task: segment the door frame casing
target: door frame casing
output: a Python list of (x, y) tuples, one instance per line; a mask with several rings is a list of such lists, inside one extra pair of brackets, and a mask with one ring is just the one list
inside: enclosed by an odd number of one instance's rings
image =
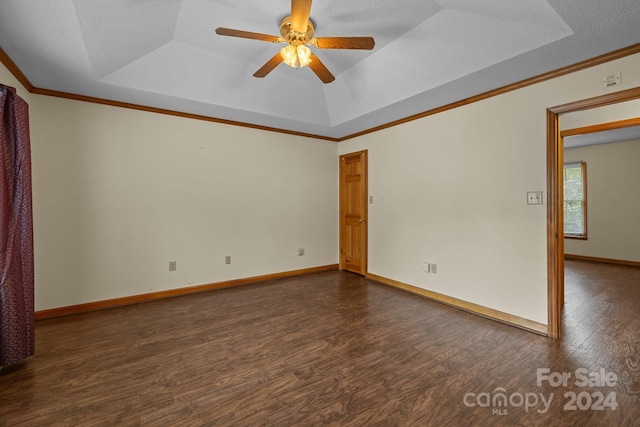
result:
[(562, 337), (561, 315), (564, 298), (564, 236), (563, 213), (563, 186), (562, 175), (564, 147), (559, 128), (559, 119), (561, 115), (610, 105), (633, 100), (640, 99), (640, 87), (630, 89), (578, 101), (549, 108), (547, 110), (547, 217), (548, 316), (548, 337), (557, 338)]
[(342, 162), (343, 158), (358, 156), (364, 156), (363, 173), (364, 190), (363, 193), (362, 216), (365, 222), (360, 226), (364, 228), (363, 237), (363, 241), (361, 247), (361, 255), (362, 261), (360, 274), (364, 276), (368, 275), (368, 231), (369, 227), (368, 208), (368, 149), (340, 155), (338, 160), (339, 162), (339, 249), (339, 269), (344, 270), (345, 265), (344, 258), (341, 247), (344, 228), (342, 216), (342, 194), (343, 190), (342, 175)]

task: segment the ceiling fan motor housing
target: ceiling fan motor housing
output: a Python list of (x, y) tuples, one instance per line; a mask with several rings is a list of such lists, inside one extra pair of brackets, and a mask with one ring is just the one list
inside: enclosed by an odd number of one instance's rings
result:
[(308, 20), (306, 33), (297, 32), (291, 28), (291, 16), (287, 16), (282, 19), (280, 26), (280, 33), (283, 39), (287, 42), (294, 45), (305, 44), (309, 43), (313, 39), (314, 35), (314, 27), (311, 21), (312, 20)]

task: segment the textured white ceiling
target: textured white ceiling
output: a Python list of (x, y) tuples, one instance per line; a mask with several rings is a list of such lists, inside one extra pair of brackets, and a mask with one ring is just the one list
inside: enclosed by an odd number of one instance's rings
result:
[(35, 87), (125, 102), (335, 138), (339, 138), (640, 42), (640, 2), (633, 0), (406, 0), (398, 3), (385, 0), (314, 0), (311, 12), (318, 36), (373, 36), (377, 42), (373, 51), (314, 49), (337, 80), (324, 86), (310, 69), (293, 69), (282, 64), (262, 80), (251, 75), (281, 47), (267, 42), (215, 35), (214, 28), (223, 27), (277, 35), (280, 20), (290, 12), (290, 0), (233, 1), (229, 0), (1, 0), (0, 5), (0, 45)]
[(631, 126), (611, 130), (568, 136), (563, 138), (563, 147), (566, 149), (594, 145), (613, 143), (619, 142), (636, 141), (640, 142), (640, 126)]

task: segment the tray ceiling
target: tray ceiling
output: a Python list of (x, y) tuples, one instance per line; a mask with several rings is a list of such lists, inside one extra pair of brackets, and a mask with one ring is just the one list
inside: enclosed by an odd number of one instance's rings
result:
[(236, 1), (218, 0), (5, 0), (0, 3), (0, 46), (36, 88), (53, 90), (327, 137), (340, 138), (620, 49), (640, 42), (640, 4), (635, 0), (508, 0), (409, 0), (394, 3), (387, 0), (313, 1), (311, 16), (318, 36), (373, 36), (377, 42), (373, 51), (312, 49), (337, 78), (325, 86), (308, 68), (294, 69), (281, 64), (263, 80), (251, 75), (276, 53), (281, 45), (215, 35), (214, 28), (221, 27), (278, 35), (279, 22), (290, 10), (289, 0)]

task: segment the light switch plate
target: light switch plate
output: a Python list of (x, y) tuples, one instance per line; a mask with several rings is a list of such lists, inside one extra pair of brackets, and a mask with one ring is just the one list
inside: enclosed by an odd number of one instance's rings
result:
[(543, 203), (543, 192), (541, 191), (536, 191), (532, 192), (527, 192), (527, 204), (532, 205), (539, 205)]

